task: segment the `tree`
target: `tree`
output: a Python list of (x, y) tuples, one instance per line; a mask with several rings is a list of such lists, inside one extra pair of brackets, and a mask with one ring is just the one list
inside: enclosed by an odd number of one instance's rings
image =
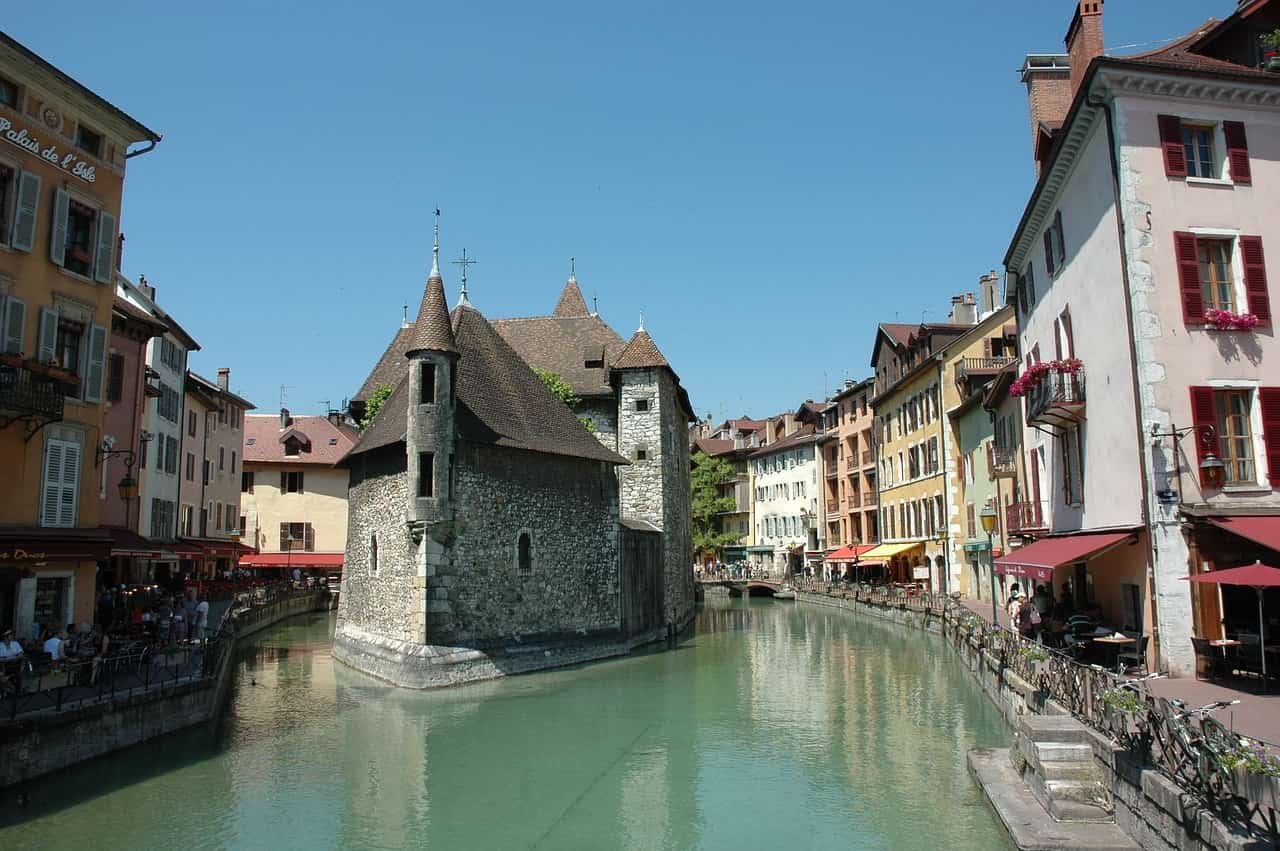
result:
[(359, 423), (362, 430), (367, 428), (372, 422), (376, 415), (387, 399), (392, 394), (393, 390), (390, 386), (382, 385), (375, 390), (367, 401), (365, 407), (364, 415)]
[(733, 497), (721, 496), (719, 487), (737, 477), (733, 468), (725, 459), (709, 456), (697, 450), (692, 457), (691, 487), (692, 497), (692, 534), (695, 553), (719, 553), (724, 547), (739, 543), (741, 539), (740, 535), (721, 531), (721, 515), (736, 510), (736, 501)]
[[(535, 368), (534, 372), (553, 395), (573, 411), (581, 400), (576, 396), (571, 385), (558, 373), (548, 370)], [(578, 416), (580, 423), (590, 432), (595, 432), (595, 423), (590, 417)]]

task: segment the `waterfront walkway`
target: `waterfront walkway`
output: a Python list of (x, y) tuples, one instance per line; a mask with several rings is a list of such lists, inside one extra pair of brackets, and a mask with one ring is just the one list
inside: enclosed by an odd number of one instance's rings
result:
[[(1181, 699), (1193, 706), (1201, 706), (1217, 701), (1239, 700), (1240, 704), (1220, 711), (1214, 715), (1223, 724), (1241, 735), (1280, 746), (1280, 694), (1263, 694), (1258, 692), (1258, 687), (1251, 685), (1249, 690), (1219, 683), (1198, 680), (1193, 677), (1157, 680), (1150, 683), (1150, 690), (1155, 696)], [(991, 619), (991, 602), (962, 597), (959, 602), (989, 623)], [(1009, 614), (1002, 609), (998, 612), (1000, 626), (1009, 627)]]

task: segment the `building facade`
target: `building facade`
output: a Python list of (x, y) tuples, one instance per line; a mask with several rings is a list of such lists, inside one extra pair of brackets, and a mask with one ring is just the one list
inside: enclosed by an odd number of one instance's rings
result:
[(822, 498), (822, 463), (816, 426), (813, 422), (797, 423), (791, 413), (769, 421), (770, 441), (749, 455), (754, 512), (754, 542), (749, 548), (751, 564), (771, 575), (780, 577), (799, 572), (805, 565), (807, 552), (820, 552), (817, 530), (821, 522)]
[(13, 626), (26, 638), (39, 627), (92, 620), (97, 565), (109, 555), (111, 537), (100, 529), (107, 351), (112, 323), (121, 203), (127, 158), (150, 148), (129, 151), (131, 144), (159, 142), (158, 135), (11, 38), (0, 33), (0, 329), (0, 465), (7, 479), (0, 497), (0, 627)]
[(828, 431), (834, 430), (836, 437), (833, 454), (831, 446), (826, 451), (835, 469), (838, 484), (834, 503), (828, 502), (826, 514), (828, 526), (827, 548), (868, 546), (879, 542), (877, 503), (877, 470), (874, 436), (874, 410), (871, 403), (874, 392), (874, 380), (869, 378), (858, 382), (846, 381), (843, 389), (832, 397), (834, 423)]

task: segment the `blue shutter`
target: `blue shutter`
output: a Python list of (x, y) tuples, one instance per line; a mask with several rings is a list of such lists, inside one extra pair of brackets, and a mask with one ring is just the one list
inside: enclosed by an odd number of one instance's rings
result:
[(101, 283), (111, 283), (113, 279), (113, 251), (115, 243), (115, 228), (116, 222), (113, 216), (104, 211), (99, 211), (97, 215), (97, 240), (95, 256), (94, 279)]
[(59, 313), (57, 309), (42, 308), (40, 312), (40, 319), (37, 358), (41, 363), (48, 363), (54, 360), (56, 356), (57, 333), (59, 317)]
[(0, 350), (6, 353), (23, 354), (23, 347), (25, 323), (25, 303), (13, 296), (6, 298), (2, 329), (0, 327)]
[(93, 324), (90, 329), (83, 399), (88, 402), (101, 402), (101, 391), (104, 372), (105, 353), (107, 338), (107, 332), (104, 326)]
[(59, 266), (65, 266), (65, 256), (70, 199), (68, 193), (61, 189), (55, 189), (55, 198), (53, 208), (50, 238), (50, 257), (53, 263)]
[(14, 224), (10, 244), (16, 250), (29, 252), (33, 249), (37, 220), (37, 215), (41, 185), (41, 178), (34, 173), (24, 172), (19, 176), (17, 202), (15, 208)]

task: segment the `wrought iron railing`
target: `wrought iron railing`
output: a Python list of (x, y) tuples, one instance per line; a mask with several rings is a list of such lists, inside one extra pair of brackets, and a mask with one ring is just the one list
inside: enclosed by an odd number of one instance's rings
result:
[(0, 410), (24, 416), (34, 415), (51, 421), (60, 421), (63, 417), (65, 395), (66, 389), (63, 385), (26, 367), (5, 363), (0, 365)]
[(970, 373), (979, 372), (987, 373), (996, 372), (1017, 362), (1017, 358), (1010, 356), (1001, 356), (999, 357), (967, 357), (960, 359), (956, 369), (956, 381), (963, 381)]
[(1011, 477), (1016, 475), (1017, 451), (1009, 448), (998, 447), (993, 444), (988, 444), (987, 451), (989, 476), (993, 478)]
[(1041, 502), (1020, 502), (1009, 504), (1006, 508), (1006, 526), (1009, 532), (1015, 534), (1030, 531), (1046, 529)]
[(1079, 409), (1085, 404), (1085, 374), (1083, 370), (1075, 372), (1046, 372), (1027, 392), (1027, 418), (1029, 422), (1036, 422), (1048, 415), (1055, 417), (1075, 418)]

